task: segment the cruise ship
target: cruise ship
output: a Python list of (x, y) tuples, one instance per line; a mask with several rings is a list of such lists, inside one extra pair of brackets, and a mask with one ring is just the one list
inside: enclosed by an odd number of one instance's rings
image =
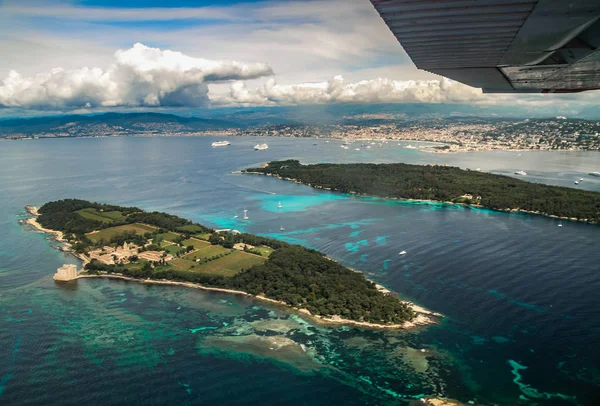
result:
[(210, 145), (213, 147), (229, 146), (230, 144), (230, 142), (228, 141), (218, 141), (214, 142)]
[(254, 149), (257, 150), (264, 150), (268, 149), (268, 145), (265, 143), (261, 144), (258, 144), (254, 146)]

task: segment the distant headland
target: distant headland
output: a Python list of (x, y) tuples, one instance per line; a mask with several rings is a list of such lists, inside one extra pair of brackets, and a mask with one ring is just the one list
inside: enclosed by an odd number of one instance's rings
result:
[(271, 161), (262, 167), (245, 169), (242, 173), (267, 175), (308, 185), (317, 188), (345, 193), (380, 197), (392, 199), (403, 199), (435, 201), (507, 212), (520, 212), (542, 215), (566, 220), (586, 222), (596, 224), (600, 223), (600, 193), (584, 190), (528, 182), (506, 176), (439, 165), (415, 165), (399, 163), (391, 164), (324, 164), (304, 165), (297, 160)]
[(72, 253), (82, 260), (84, 269), (78, 273), (71, 264), (60, 267), (53, 279), (60, 281), (68, 281), (80, 278), (114, 278), (161, 284), (176, 285), (249, 296), (287, 306), (325, 323), (346, 324), (369, 328), (406, 328), (435, 323), (439, 315), (404, 300), (366, 278), (362, 273), (348, 268), (314, 250), (276, 240), (238, 232), (234, 230), (217, 231), (176, 216), (158, 212), (147, 212), (135, 207), (123, 207), (73, 199), (65, 199), (44, 204), (39, 209), (33, 205), (25, 207), (33, 217), (25, 221), (37, 229), (52, 235), (64, 244), (61, 249)]

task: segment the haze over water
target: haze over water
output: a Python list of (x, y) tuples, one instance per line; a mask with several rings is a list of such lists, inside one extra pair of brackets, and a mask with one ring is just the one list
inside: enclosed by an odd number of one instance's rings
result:
[[(500, 213), (439, 204), (391, 201), (329, 193), (267, 177), (229, 174), (234, 171), (275, 159), (297, 158), (304, 162), (376, 162), (437, 163), (512, 175), (517, 169), (528, 172), (527, 180), (572, 187), (574, 179), (585, 178), (578, 187), (600, 192), (600, 180), (586, 175), (600, 169), (597, 152), (497, 152), (437, 155), (402, 148), (397, 142), (359, 151), (340, 149), (340, 142), (308, 139), (230, 138), (230, 148), (210, 148), (213, 137), (119, 138), (45, 140), (0, 144), (0, 223), (4, 234), (0, 242), (0, 404), (128, 404), (139, 402), (151, 404), (394, 404), (424, 396), (445, 396), (484, 404), (591, 405), (600, 397), (600, 303), (597, 293), (600, 289), (600, 226), (566, 222), (536, 216)], [(414, 332), (366, 331), (346, 327), (329, 328), (312, 324), (289, 311), (246, 298), (177, 287), (150, 286), (110, 280), (82, 280), (70, 285), (56, 285), (50, 277), (61, 263), (78, 261), (52, 248), (54, 242), (17, 224), (26, 206), (69, 197), (86, 199), (168, 212), (217, 228), (233, 228), (319, 249), (407, 298), (447, 316), (441, 325)], [(264, 141), (270, 145), (267, 151), (254, 152), (251, 146)], [(305, 345), (306, 353), (296, 345), (281, 345), (287, 338)], [(233, 219), (247, 208), (250, 220)]]

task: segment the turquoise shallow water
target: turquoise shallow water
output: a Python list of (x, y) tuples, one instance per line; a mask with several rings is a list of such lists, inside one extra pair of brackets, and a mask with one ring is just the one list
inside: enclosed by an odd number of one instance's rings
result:
[[(597, 155), (577, 153), (533, 153), (526, 162), (512, 153), (489, 153), (442, 156), (410, 152), (395, 146), (363, 154), (346, 151), (333, 143), (313, 146), (313, 140), (269, 139), (269, 150), (259, 154), (250, 150), (256, 139), (234, 139), (229, 149), (210, 149), (211, 138), (119, 138), (5, 142), (0, 151), (0, 223), (4, 234), (0, 242), (0, 404), (199, 404), (332, 404), (398, 404), (423, 396), (440, 395), (486, 404), (593, 405), (599, 396), (600, 330), (598, 227), (569, 223), (558, 229), (556, 220), (517, 214), (506, 214), (446, 205), (343, 196), (265, 177), (228, 174), (234, 170), (271, 159), (296, 157), (309, 162), (327, 161), (436, 162), (508, 173), (520, 168), (545, 181), (566, 185), (575, 174), (596, 170)], [(441, 325), (416, 333), (323, 328), (283, 309), (245, 298), (177, 287), (149, 286), (121, 281), (83, 280), (67, 285), (55, 285), (50, 276), (61, 263), (77, 261), (52, 248), (53, 242), (16, 224), (25, 206), (65, 197), (77, 197), (166, 211), (219, 228), (234, 228), (312, 247), (367, 273), (369, 277), (397, 292), (447, 316)], [(600, 191), (600, 183), (586, 177), (585, 187)], [(249, 220), (232, 217), (247, 208)]]

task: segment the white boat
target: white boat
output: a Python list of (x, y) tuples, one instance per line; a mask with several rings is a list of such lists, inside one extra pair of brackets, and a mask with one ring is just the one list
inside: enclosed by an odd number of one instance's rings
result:
[(560, 223), (559, 222), (558, 227), (562, 227), (562, 224)]
[(405, 255), (408, 253), (406, 251), (402, 251), (398, 254), (401, 255)]
[(576, 185), (580, 184), (579, 183), (579, 181), (575, 180), (574, 183)]
[(369, 145), (365, 147), (367, 148), (365, 149), (371, 149), (371, 146)]
[(341, 148), (346, 149), (346, 150), (350, 148), (346, 145), (342, 145)]
[(590, 176), (599, 177), (600, 177), (600, 171), (597, 171), (589, 173)]
[(231, 143), (228, 141), (216, 141), (211, 144), (212, 147), (216, 147), (229, 146)]
[(360, 151), (360, 148), (355, 148), (356, 151)]
[(268, 149), (268, 145), (265, 143), (261, 144), (258, 144), (254, 146), (254, 149), (257, 150), (264, 150)]
[(248, 210), (244, 209), (244, 214), (243, 219), (246, 220), (249, 218), (247, 215)]
[(585, 180), (582, 178), (581, 178), (577, 181), (582, 182)]
[(234, 218), (238, 218), (239, 216), (238, 215), (234, 215)]
[(525, 171), (521, 170), (520, 171), (516, 171), (515, 174), (518, 175), (525, 176), (528, 174)]
[(284, 231), (286, 229), (282, 226), (280, 226), (280, 231)]
[(283, 207), (280, 201), (277, 206), (278, 209), (281, 209)]

